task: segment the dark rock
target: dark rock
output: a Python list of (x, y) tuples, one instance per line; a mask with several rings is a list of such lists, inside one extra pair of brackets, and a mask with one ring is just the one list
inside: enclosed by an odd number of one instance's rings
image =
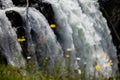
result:
[(19, 28), (17, 27), (22, 26), (22, 19), (19, 13), (16, 12), (12, 10), (8, 11), (6, 11), (6, 15), (11, 22), (13, 27)]
[(39, 3), (39, 11), (45, 16), (49, 23), (50, 24), (54, 24), (55, 22), (54, 16), (54, 12), (50, 4), (46, 3)]
[(114, 0), (116, 4), (120, 4), (120, 0)]
[(20, 14), (14, 11), (11, 10), (6, 12), (6, 16), (7, 16), (11, 23), (13, 28), (15, 28), (15, 30), (18, 36), (18, 38), (22, 36), (25, 36), (25, 31), (23, 27), (23, 22), (21, 17)]
[[(111, 0), (103, 1), (99, 0), (100, 6), (102, 8), (100, 8), (103, 13), (103, 14), (106, 18), (108, 22), (109, 28), (110, 28), (113, 39), (113, 43), (114, 43), (117, 49), (118, 56), (120, 55), (120, 31), (119, 33), (120, 29), (119, 26), (120, 28), (120, 0)], [(117, 58), (119, 59), (119, 67), (120, 65), (120, 57)]]
[(1, 48), (0, 50), (0, 64), (4, 64), (7, 65), (8, 63), (6, 58), (5, 55), (4, 56), (1, 52)]
[[(28, 3), (26, 1), (28, 0), (12, 0), (13, 4), (16, 6), (24, 6)], [(38, 3), (39, 0), (29, 0), (29, 6), (31, 6), (33, 4)]]
[[(26, 39), (26, 35), (25, 30), (23, 26), (23, 22), (22, 18), (19, 13), (16, 12), (12, 10), (8, 11), (6, 11), (6, 15), (10, 21), (12, 25), (12, 26), (15, 30), (18, 38), (20, 38), (25, 37)], [(26, 59), (27, 56), (26, 54), (27, 52), (27, 42), (25, 41), (21, 43), (20, 43), (23, 51), (23, 55)]]
[[(52, 8), (50, 4), (46, 3), (41, 2), (43, 1), (35, 0), (29, 0), (29, 7), (33, 7), (40, 11), (46, 18), (48, 20), (49, 24), (51, 24), (55, 23), (54, 18), (54, 13)], [(19, 6), (25, 6), (27, 4), (26, 1), (27, 0), (12, 0), (14, 5)]]
[(1, 0), (0, 1), (0, 8), (1, 10), (2, 6)]
[(17, 6), (21, 6), (26, 4), (26, 0), (12, 0), (13, 4)]

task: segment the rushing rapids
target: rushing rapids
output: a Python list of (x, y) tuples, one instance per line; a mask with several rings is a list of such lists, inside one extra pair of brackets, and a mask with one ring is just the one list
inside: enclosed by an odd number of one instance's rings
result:
[[(59, 62), (62, 62), (61, 67), (65, 66), (69, 66), (71, 70), (85, 69), (86, 75), (86, 77), (92, 76), (96, 71), (96, 76), (99, 76), (99, 73), (101, 73), (105, 76), (109, 77), (110, 76), (117, 70), (117, 66), (118, 62), (117, 60), (116, 49), (113, 44), (109, 29), (106, 21), (102, 14), (99, 10), (99, 5), (97, 1), (98, 0), (43, 0), (37, 1), (38, 5), (37, 4), (37, 9), (30, 7), (16, 7), (13, 5), (11, 0), (1, 0), (0, 21), (0, 43), (1, 53), (4, 54), (8, 62), (9, 63), (15, 66), (25, 66), (26, 62), (25, 63), (25, 59), (30, 56), (32, 61), (37, 65), (34, 65), (38, 67), (42, 67), (45, 59), (47, 58), (48, 61), (47, 66), (51, 72), (52, 72), (54, 65)], [(56, 25), (55, 29), (51, 29), (49, 24), (53, 23), (52, 22), (52, 21), (48, 20), (49, 14), (44, 15), (44, 6), (39, 6), (42, 4), (47, 4), (51, 5), (51, 9), (52, 9), (54, 14), (53, 19), (54, 17), (54, 22)], [(16, 20), (12, 20), (11, 16), (15, 17), (14, 13), (15, 14), (21, 16), (21, 25), (14, 25), (15, 21)], [(20, 37), (25, 37), (25, 42), (21, 43), (23, 42), (18, 43), (17, 38), (19, 38)], [(65, 61), (66, 59), (66, 55), (68, 56), (69, 60), (69, 64), (66, 65), (67, 61)], [(96, 70), (95, 68), (99, 66), (101, 69), (97, 71)], [(79, 59), (81, 60), (76, 60)]]

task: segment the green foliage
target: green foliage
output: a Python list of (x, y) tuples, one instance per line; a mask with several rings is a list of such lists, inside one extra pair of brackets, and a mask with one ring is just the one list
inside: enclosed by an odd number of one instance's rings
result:
[[(36, 71), (38, 72), (32, 72), (34, 71), (30, 68), (25, 67), (28, 69), (22, 68), (16, 68), (9, 65), (8, 66), (4, 65), (0, 65), (0, 80), (88, 80), (88, 79), (85, 78), (85, 74), (84, 70), (81, 74), (81, 75), (76, 74), (77, 72), (74, 73), (75, 77), (72, 77), (72, 74), (68, 75), (70, 74), (64, 75), (66, 74), (61, 74), (60, 69), (61, 68), (57, 66), (59, 65), (55, 65), (54, 69), (54, 73), (52, 75), (50, 74), (49, 73), (47, 69), (43, 69)], [(109, 79), (107, 79), (101, 76), (103, 78), (99, 79), (94, 76), (90, 76), (89, 80), (99, 80), (103, 79), (101, 80), (120, 80), (120, 75), (118, 71), (116, 75), (114, 76), (116, 77), (112, 77)]]

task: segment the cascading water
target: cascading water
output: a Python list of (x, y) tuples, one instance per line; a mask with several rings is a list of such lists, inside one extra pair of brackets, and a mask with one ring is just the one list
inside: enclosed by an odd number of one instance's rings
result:
[(56, 32), (59, 36), (58, 35), (58, 40), (60, 43), (63, 49), (64, 53), (64, 55), (70, 55), (71, 59), (70, 57), (70, 61), (71, 65), (68, 65), (72, 68), (75, 69), (79, 68), (78, 67), (76, 60), (76, 56), (75, 47), (73, 41), (72, 32), (73, 34), (72, 29), (73, 28), (71, 28), (69, 23), (68, 22), (67, 16), (66, 15), (62, 10), (60, 7), (60, 5), (56, 2), (51, 1), (51, 4), (54, 4), (52, 6), (54, 11), (56, 23), (57, 23)]
[(12, 29), (10, 21), (8, 19), (5, 14), (5, 11), (1, 10), (0, 11), (0, 44), (1, 52), (4, 53), (5, 57), (6, 56), (8, 62), (14, 66), (18, 67), (22, 66), (20, 67), (24, 67), (25, 65), (25, 61), (22, 56), (21, 54), (21, 50), (22, 51), (20, 46), (17, 40), (17, 36), (14, 30)]
[(4, 9), (9, 8), (14, 6), (11, 0), (1, 0), (0, 3), (1, 1), (2, 9)]
[[(111, 41), (111, 38), (109, 29), (108, 29), (106, 21), (99, 10), (99, 6), (97, 2), (97, 0), (67, 0), (69, 1), (61, 0), (53, 0), (51, 1), (47, 0), (43, 0), (43, 1), (51, 4), (53, 8), (55, 14), (56, 20), (60, 20), (56, 22), (58, 23), (56, 24), (60, 25), (56, 28), (58, 28), (58, 35), (61, 32), (59, 28), (61, 27), (58, 27), (61, 26), (62, 26), (67, 34), (67, 32), (72, 32), (72, 35), (74, 45), (76, 49), (77, 54), (76, 52), (77, 57), (80, 57), (81, 59), (78, 63), (78, 64), (82, 70), (84, 67), (84, 63), (86, 63), (86, 69), (85, 67), (86, 73), (86, 74), (91, 75), (89, 74), (94, 74), (95, 69), (95, 65), (105, 66), (99, 72), (105, 75), (106, 76), (110, 76), (108, 75), (112, 74), (112, 70), (115, 71), (116, 71), (117, 67), (117, 59), (116, 50)], [(114, 65), (113, 66), (113, 70), (111, 66), (106, 66), (106, 65), (110, 63), (109, 59), (110, 60), (112, 60)], [(105, 57), (101, 57), (102, 53), (103, 54), (107, 55)], [(72, 28), (72, 31), (69, 29), (65, 29), (66, 27), (71, 28)], [(68, 44), (70, 44), (66, 41), (64, 45)], [(70, 39), (68, 36), (64, 37)], [(63, 18), (64, 16), (64, 19), (60, 19)], [(64, 35), (63, 34), (61, 34), (62, 36)], [(62, 23), (60, 22), (61, 20), (62, 22)]]
[(40, 11), (36, 11), (38, 10), (32, 8), (28, 8), (28, 12), (27, 13), (26, 8), (20, 8), (15, 7), (11, 8), (5, 10), (7, 11), (10, 11), (11, 10), (15, 11), (19, 13), (23, 19), (24, 23), (25, 23), (23, 27), (24, 27), (26, 34), (28, 47), (27, 50), (28, 48), (28, 53), (35, 62), (35, 64), (37, 59), (37, 61), (39, 66), (42, 67), (43, 65), (43, 63), (45, 59), (49, 59), (48, 63), (49, 67), (48, 66), (49, 70), (54, 70), (52, 69), (54, 65), (54, 64), (60, 61), (62, 61), (63, 62), (62, 65), (64, 65), (64, 63), (63, 52), (61, 47), (59, 43), (57, 42), (56, 37), (53, 32), (50, 28), (47, 21), (46, 20), (43, 15), (38, 12)]
[[(9, 0), (10, 4), (4, 4), (6, 0), (4, 1), (2, 0), (2, 4), (6, 5), (6, 7), (1, 9), (6, 9), (4, 10), (0, 10), (0, 35), (1, 33), (0, 40), (0, 48), (2, 48), (2, 52), (6, 57), (9, 63), (13, 64), (17, 66), (21, 66), (21, 64), (25, 64), (25, 62), (21, 54), (21, 48), (19, 44), (16, 40), (17, 40), (16, 34), (5, 15), (5, 12), (10, 11), (14, 11), (18, 13), (19, 13), (22, 18), (23, 22), (23, 27), (25, 31), (25, 34), (27, 43), (27, 47), (28, 55), (30, 55), (33, 61), (39, 65), (39, 66), (43, 66), (44, 59), (49, 59), (47, 64), (49, 69), (52, 71), (53, 65), (59, 61), (61, 60), (63, 62), (62, 65), (65, 65), (65, 61), (64, 56), (69, 55), (70, 57), (70, 65), (69, 65), (72, 70), (75, 70), (79, 68), (82, 70), (85, 69), (86, 75), (86, 77), (93, 75), (96, 71), (96, 76), (99, 76), (99, 73), (101, 73), (105, 76), (110, 77), (117, 69), (117, 63), (118, 63), (117, 59), (116, 50), (112, 42), (112, 40), (109, 29), (108, 28), (107, 23), (101, 12), (99, 11), (99, 7), (98, 0), (40, 0), (40, 2), (51, 4), (52, 8), (53, 8), (56, 25), (55, 33), (57, 33), (58, 34), (54, 34), (53, 30), (50, 28), (48, 23), (44, 16), (37, 10), (33, 8), (22, 8), (14, 7), (11, 4), (12, 1)], [(99, 70), (95, 70), (96, 66), (98, 66), (102, 69)], [(80, 58), (79, 62), (78, 60), (77, 62), (76, 58)], [(12, 59), (14, 59), (14, 56), (17, 60), (16, 61)], [(12, 46), (10, 44), (13, 42)], [(13, 7), (11, 8), (8, 7)], [(7, 9), (4, 8), (9, 8)]]

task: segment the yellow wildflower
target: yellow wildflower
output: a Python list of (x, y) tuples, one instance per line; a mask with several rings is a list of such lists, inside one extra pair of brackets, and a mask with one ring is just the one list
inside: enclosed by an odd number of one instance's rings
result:
[(100, 54), (101, 57), (106, 57), (108, 55), (105, 53)]
[(67, 59), (68, 58), (71, 56), (68, 54), (65, 55)]
[(112, 66), (114, 64), (111, 62), (109, 62), (109, 65)]
[(22, 38), (18, 38), (18, 40), (17, 38), (18, 42), (24, 42), (26, 40), (23, 35)]
[(56, 25), (55, 24), (51, 24), (50, 27), (52, 28), (56, 28)]
[(100, 65), (96, 65), (95, 68), (97, 70), (101, 69), (101, 66)]
[(18, 38), (18, 42), (24, 42), (25, 40), (26, 39), (22, 39)]

